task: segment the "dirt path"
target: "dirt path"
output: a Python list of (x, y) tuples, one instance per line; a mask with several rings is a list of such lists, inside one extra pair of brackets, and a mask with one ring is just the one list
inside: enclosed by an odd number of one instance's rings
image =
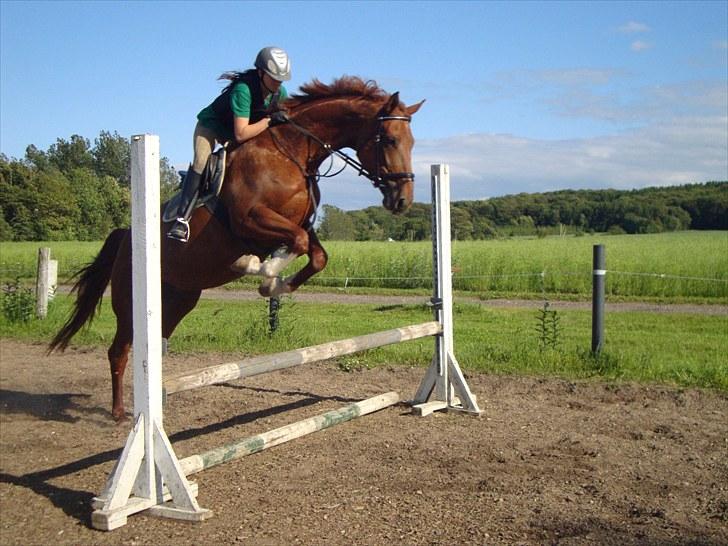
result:
[[(0, 545), (262, 545), (504, 544), (728, 545), (728, 397), (704, 390), (469, 374), (468, 379), (485, 413), (480, 419), (447, 413), (416, 419), (401, 405), (197, 474), (200, 505), (214, 511), (214, 518), (196, 525), (139, 515), (131, 517), (127, 526), (107, 534), (89, 528), (89, 501), (101, 489), (128, 434), (130, 425), (115, 426), (109, 418), (110, 387), (104, 350), (70, 350), (64, 355), (45, 356), (44, 347), (0, 339)], [(244, 381), (182, 393), (171, 398), (165, 410), (165, 427), (180, 458), (393, 389), (405, 399), (413, 394), (425, 370), (396, 366), (347, 373), (328, 362), (250, 378)], [(231, 355), (170, 356), (164, 363), (166, 370), (183, 371), (227, 361)]]

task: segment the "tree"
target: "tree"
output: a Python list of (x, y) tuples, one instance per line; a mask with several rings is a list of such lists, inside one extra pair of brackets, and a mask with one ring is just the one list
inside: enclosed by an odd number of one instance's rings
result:
[(110, 176), (123, 186), (130, 186), (130, 145), (129, 140), (121, 136), (115, 132), (112, 134), (107, 131), (102, 131), (95, 140), (95, 144), (91, 153), (93, 157), (94, 165), (94, 170), (99, 177)]
[(163, 203), (167, 201), (180, 189), (181, 180), (180, 176), (170, 164), (168, 159), (166, 157), (162, 157), (160, 161), (160, 199)]
[(356, 231), (353, 219), (344, 211), (332, 205), (323, 205), (324, 217), (319, 227), (318, 233), (322, 240), (356, 240)]
[(73, 196), (74, 192), (71, 184), (64, 174), (55, 168), (47, 171), (41, 171), (32, 179), (36, 194), (31, 212), (34, 229), (34, 240), (71, 240), (75, 239), (80, 220), (80, 211)]
[(89, 141), (81, 136), (73, 134), (68, 141), (58, 137), (56, 143), (50, 146), (47, 155), (49, 162), (63, 173), (68, 173), (74, 169), (79, 168), (85, 168), (93, 170), (94, 164), (94, 158), (91, 152)]

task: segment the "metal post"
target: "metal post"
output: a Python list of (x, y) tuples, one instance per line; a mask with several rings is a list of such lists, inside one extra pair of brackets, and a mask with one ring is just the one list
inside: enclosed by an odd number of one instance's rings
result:
[(605, 283), (606, 271), (605, 248), (603, 244), (593, 245), (593, 285), (592, 308), (592, 343), (591, 347), (592, 353), (599, 353), (603, 347), (604, 339), (604, 320), (605, 298)]
[(277, 330), (279, 325), (279, 321), (280, 297), (271, 297), (269, 300), (269, 314), (268, 318), (269, 326), (269, 331), (272, 336)]

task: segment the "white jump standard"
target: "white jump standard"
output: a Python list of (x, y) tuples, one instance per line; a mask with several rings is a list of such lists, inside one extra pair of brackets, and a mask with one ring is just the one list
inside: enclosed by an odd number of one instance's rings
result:
[[(132, 138), (131, 147), (132, 209), (132, 279), (134, 299), (133, 312), (134, 333), (133, 346), (134, 427), (103, 492), (94, 503), (95, 510), (92, 514), (92, 526), (102, 530), (111, 530), (126, 524), (127, 516), (145, 510), (155, 515), (197, 521), (210, 517), (210, 511), (200, 508), (196, 500), (196, 489), (187, 481), (162, 425), (162, 371), (161, 286), (159, 180), (159, 138), (155, 135), (140, 135)], [(171, 496), (172, 504), (165, 503)]]
[(153, 134), (132, 137), (132, 253), (134, 308), (133, 368), (134, 372), (134, 427), (102, 494), (93, 501), (92, 526), (102, 530), (112, 530), (125, 524), (129, 515), (145, 510), (154, 515), (197, 521), (205, 519), (213, 514), (197, 505), (197, 485), (188, 481), (185, 476), (396, 404), (399, 400), (397, 393), (387, 393), (203, 453), (178, 460), (162, 426), (162, 395), (274, 371), (310, 362), (324, 360), (372, 348), (429, 336), (435, 336), (435, 350), (432, 362), (412, 401), (415, 414), (426, 415), (437, 410), (457, 410), (477, 415), (481, 413), (474, 396), (470, 391), (453, 352), (453, 332), (449, 184), (449, 168), (445, 165), (432, 165), (433, 299), (436, 317), (433, 321), (300, 349), (233, 362), (171, 377), (162, 383), (161, 292), (159, 182), (159, 138)]

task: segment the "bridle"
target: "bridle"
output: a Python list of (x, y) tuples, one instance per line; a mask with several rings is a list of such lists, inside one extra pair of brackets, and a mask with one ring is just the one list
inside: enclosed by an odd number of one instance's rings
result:
[(400, 121), (411, 122), (411, 116), (382, 115), (377, 117), (377, 131), (374, 139), (375, 147), (375, 172), (371, 173), (358, 161), (342, 151), (333, 148), (318, 137), (292, 120), (289, 119), (287, 124), (293, 127), (303, 134), (316, 142), (330, 154), (335, 154), (347, 164), (358, 171), (358, 175), (363, 176), (370, 180), (374, 186), (381, 190), (387, 189), (387, 182), (395, 180), (407, 179), (414, 180), (415, 175), (411, 172), (381, 172), (386, 165), (384, 154), (384, 146), (395, 144), (395, 140), (388, 136), (384, 130), (383, 122), (390, 121)]
[(384, 147), (388, 145), (393, 145), (397, 142), (384, 132), (383, 121), (400, 121), (411, 122), (411, 116), (393, 116), (377, 116), (378, 123), (377, 132), (375, 139), (375, 163), (376, 173), (375, 171), (376, 180), (368, 176), (377, 188), (382, 189), (387, 181), (394, 180), (407, 179), (414, 180), (415, 175), (411, 172), (387, 172), (382, 174), (382, 167), (384, 164)]

